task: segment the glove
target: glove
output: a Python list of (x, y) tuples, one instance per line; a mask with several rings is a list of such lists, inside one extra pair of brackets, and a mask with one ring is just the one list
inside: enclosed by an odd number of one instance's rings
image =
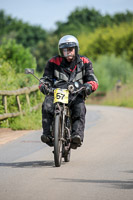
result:
[[(45, 82), (44, 83), (45, 84), (42, 83), (40, 83), (39, 88), (42, 93), (46, 95), (49, 93), (49, 88), (48, 90), (49, 86), (49, 83)], [(46, 85), (45, 87), (44, 84)]]
[(39, 90), (44, 94), (45, 94), (46, 96), (47, 92), (44, 85), (41, 83), (39, 86)]
[(85, 90), (86, 95), (90, 95), (92, 92), (92, 88), (91, 84), (87, 83), (84, 84), (84, 85), (86, 89)]

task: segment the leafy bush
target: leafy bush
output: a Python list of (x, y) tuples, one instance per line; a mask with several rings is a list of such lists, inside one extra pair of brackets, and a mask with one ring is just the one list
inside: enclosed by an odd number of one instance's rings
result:
[(118, 26), (115, 25), (115, 26), (104, 28), (100, 28), (96, 29), (94, 33), (84, 33), (82, 34), (78, 37), (80, 46), (80, 54), (85, 55), (90, 58), (91, 57), (96, 60), (100, 55), (104, 55), (107, 54), (109, 55), (114, 54), (117, 56), (121, 56), (124, 52), (126, 56), (126, 58), (129, 62), (133, 63), (133, 36), (132, 38), (133, 33), (132, 24), (130, 23), (124, 23)]
[(25, 48), (20, 44), (17, 44), (15, 40), (9, 40), (3, 39), (2, 43), (0, 47), (0, 55), (1, 61), (5, 61), (8, 62), (15, 71), (17, 73), (24, 73), (24, 69), (27, 68), (32, 68), (36, 69), (36, 61), (35, 59), (30, 52), (30, 50)]
[(97, 61), (95, 62), (94, 63), (94, 67), (95, 73), (99, 81), (99, 91), (101, 91), (105, 92), (110, 90), (115, 87), (117, 81), (119, 80), (124, 84), (128, 82), (130, 80), (131, 82), (131, 79), (130, 79), (133, 72), (132, 65), (128, 62), (126, 60), (123, 54), (123, 57), (117, 57), (114, 55), (109, 56), (105, 55), (106, 56), (102, 56), (98, 57)]
[[(21, 45), (19, 45), (13, 40), (5, 41), (4, 39), (4, 41), (0, 47), (0, 78), (1, 82), (0, 86), (0, 90), (16, 90), (20, 88), (27, 87), (29, 87), (39, 83), (30, 75), (24, 74), (24, 69), (30, 67), (35, 69), (36, 68), (36, 64), (35, 59), (29, 51), (30, 50), (26, 49)], [(30, 109), (27, 106), (26, 96), (24, 95), (20, 95), (19, 97), (20, 99), (22, 110), (26, 111), (27, 109), (27, 116), (20, 117), (9, 119), (7, 125), (6, 121), (1, 121), (0, 124), (1, 127), (8, 127), (15, 129), (29, 129), (34, 129), (38, 127), (38, 119), (39, 112), (34, 112), (30, 113), (28, 110)], [(16, 99), (16, 96), (11, 96), (7, 97), (7, 107), (8, 113), (18, 112), (18, 107)], [(39, 91), (35, 93), (34, 92), (30, 94), (30, 99), (31, 107), (32, 107), (43, 101), (42, 96), (42, 95)], [(0, 114), (4, 114), (4, 107), (2, 104), (2, 95), (0, 98), (1, 105), (0, 106)], [(30, 117), (34, 122), (34, 127), (32, 123), (33, 122), (26, 123), (26, 119), (30, 121)], [(37, 116), (37, 124), (36, 126), (35, 119)], [(39, 76), (39, 74), (36, 75)]]

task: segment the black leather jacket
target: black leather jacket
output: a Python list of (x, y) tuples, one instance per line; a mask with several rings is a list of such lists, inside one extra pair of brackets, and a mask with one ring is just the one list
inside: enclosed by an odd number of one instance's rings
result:
[(66, 59), (59, 56), (55, 56), (49, 60), (45, 68), (45, 70), (42, 78), (41, 79), (42, 81), (46, 81), (50, 82), (51, 86), (55, 88), (59, 87), (62, 88), (67, 89), (69, 84), (73, 83), (76, 81), (82, 84), (86, 83), (91, 84), (92, 88), (92, 91), (94, 91), (97, 89), (98, 85), (98, 81), (94, 73), (91, 61), (87, 58), (88, 57), (78, 55), (74, 61), (70, 63), (69, 62), (68, 63)]

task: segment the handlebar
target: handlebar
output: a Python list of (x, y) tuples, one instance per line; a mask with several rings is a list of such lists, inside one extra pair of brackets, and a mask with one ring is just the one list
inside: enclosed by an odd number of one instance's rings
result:
[[(44, 85), (45, 89), (49, 92), (47, 93), (53, 94), (55, 89), (56, 88), (49, 88), (47, 84), (46, 84), (36, 76), (34, 74), (34, 70), (29, 68), (26, 68), (25, 71), (26, 74), (31, 74)], [(68, 88), (68, 89), (71, 94), (77, 94), (85, 90), (85, 87), (83, 86), (79, 89), (75, 91), (74, 90), (74, 86), (73, 85), (69, 85)]]
[(75, 91), (69, 93), (73, 94), (77, 94), (83, 91), (85, 91), (85, 87), (83, 85), (81, 88)]
[[(72, 91), (72, 90), (68, 88), (69, 92), (74, 95), (74, 94), (78, 94), (83, 91), (85, 91), (85, 86), (82, 86), (82, 87), (75, 91)], [(54, 94), (54, 92), (55, 88), (48, 88), (48, 86), (47, 85), (43, 83), (43, 84), (48, 92), (50, 94)]]

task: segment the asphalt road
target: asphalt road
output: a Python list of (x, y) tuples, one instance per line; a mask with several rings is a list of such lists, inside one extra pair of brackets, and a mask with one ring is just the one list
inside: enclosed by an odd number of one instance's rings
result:
[(0, 200), (58, 200), (117, 200), (133, 200), (133, 109), (119, 108), (115, 107), (93, 106), (87, 106), (86, 127), (84, 145), (76, 150), (72, 150), (71, 159), (70, 163), (62, 163), (62, 166), (58, 168), (54, 167), (53, 156), (52, 151), (53, 149), (40, 142), (41, 131), (27, 134), (16, 140), (0, 146)]

